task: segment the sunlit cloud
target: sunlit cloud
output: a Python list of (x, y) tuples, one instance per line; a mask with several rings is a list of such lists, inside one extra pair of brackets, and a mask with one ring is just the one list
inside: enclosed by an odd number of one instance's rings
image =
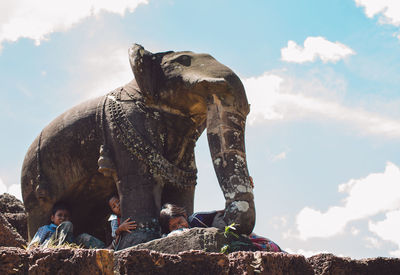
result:
[(350, 231), (353, 236), (357, 236), (359, 234), (360, 230), (359, 229), (355, 227), (351, 227)]
[(272, 227), (276, 230), (279, 230), (286, 227), (288, 223), (287, 218), (283, 216), (275, 216), (277, 217), (273, 217), (271, 220)]
[(351, 48), (339, 42), (332, 42), (322, 37), (309, 37), (305, 39), (303, 47), (290, 40), (288, 43), (287, 47), (281, 49), (281, 58), (283, 61), (297, 63), (314, 62), (319, 58), (324, 63), (330, 62), (334, 63), (351, 55), (353, 55), (356, 53)]
[(92, 48), (90, 52), (88, 51), (82, 54), (82, 55), (78, 62), (70, 69), (79, 71), (79, 78), (72, 80), (68, 89), (75, 92), (79, 95), (76, 99), (77, 103), (87, 99), (103, 95), (131, 81), (134, 77), (129, 63), (128, 52), (128, 46), (110, 45), (99, 48)]
[[(337, 99), (329, 97), (328, 93), (335, 94), (337, 89), (342, 89), (341, 84), (334, 84), (334, 88), (325, 88), (323, 83), (317, 79), (310, 79), (308, 85), (305, 80), (300, 81), (282, 73), (273, 73), (267, 72), (260, 76), (248, 78), (243, 80), (251, 110), (248, 118), (249, 124), (260, 123), (265, 121), (311, 119), (327, 119), (341, 122), (364, 134), (380, 135), (391, 138), (396, 138), (400, 137), (400, 121), (387, 117), (377, 113), (370, 112), (357, 106), (346, 106)], [(317, 94), (325, 94), (327, 95), (318, 96)], [(318, 88), (317, 92), (312, 92)]]
[(4, 183), (2, 179), (0, 177), (0, 194), (2, 194), (6, 192), (7, 192), (7, 187)]
[(20, 200), (22, 201), (21, 186), (18, 184), (12, 184), (11, 186), (7, 187), (0, 177), (0, 195), (4, 193), (8, 193), (14, 196)]
[(75, 0), (65, 1), (43, 0), (39, 2), (26, 0), (16, 0), (12, 1), (0, 1), (0, 51), (4, 41), (14, 42), (21, 38), (28, 38), (34, 40), (37, 46), (44, 40), (48, 39), (48, 35), (55, 32), (66, 31), (86, 18), (99, 15), (102, 11), (121, 15), (122, 16), (127, 12), (132, 12), (141, 4), (147, 4), (148, 0), (116, 0), (112, 1), (100, 0)]
[(364, 8), (364, 11), (367, 17), (372, 18), (377, 15), (379, 15), (379, 22), (382, 24), (391, 24), (396, 26), (400, 26), (400, 2), (391, 0), (355, 0), (356, 5)]
[(400, 206), (399, 209), (393, 211), (387, 212), (384, 220), (376, 222), (370, 221), (369, 224), (369, 230), (373, 232), (383, 240), (390, 241), (397, 245), (398, 249), (394, 251), (390, 251), (389, 254), (395, 257), (400, 257), (400, 237), (399, 233), (400, 217)]
[(382, 242), (376, 238), (372, 237), (367, 237), (363, 240), (365, 240), (365, 247), (369, 248), (378, 249), (382, 246)]
[(296, 219), (297, 229), (299, 233), (297, 237), (304, 240), (317, 237), (322, 238), (327, 238), (344, 233), (347, 225), (352, 221), (363, 219), (368, 219), (380, 213), (386, 213), (386, 220), (376, 223), (370, 222), (369, 226), (370, 230), (385, 239), (390, 240), (400, 245), (400, 238), (394, 234), (394, 228), (397, 228), (400, 220), (400, 171), (399, 167), (388, 161), (384, 173), (373, 173), (364, 178), (358, 179), (352, 179), (346, 183), (338, 185), (338, 191), (347, 195), (340, 205), (330, 207), (324, 212), (308, 207), (303, 208), (298, 214)]
[(299, 249), (283, 248), (283, 250), (291, 254), (297, 254), (302, 255), (308, 258), (309, 257), (319, 254), (324, 253), (332, 253), (325, 250), (309, 250)]

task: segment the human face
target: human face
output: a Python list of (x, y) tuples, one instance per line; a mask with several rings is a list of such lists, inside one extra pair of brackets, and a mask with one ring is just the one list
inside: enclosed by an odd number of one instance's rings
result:
[(118, 198), (116, 197), (112, 197), (109, 201), (109, 205), (113, 213), (119, 216), (121, 215), (120, 208), (120, 202)]
[(51, 216), (51, 222), (58, 226), (59, 225), (63, 222), (65, 221), (69, 221), (70, 219), (70, 214), (68, 210), (64, 209), (58, 209), (55, 214)]
[(184, 217), (180, 216), (179, 217), (175, 217), (170, 219), (169, 222), (169, 228), (170, 232), (171, 232), (178, 229), (183, 228), (189, 228), (189, 226), (186, 219)]

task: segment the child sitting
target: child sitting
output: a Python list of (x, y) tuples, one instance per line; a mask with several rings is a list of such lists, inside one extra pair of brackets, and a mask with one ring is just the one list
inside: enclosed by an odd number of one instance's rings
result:
[(120, 236), (122, 232), (126, 232), (131, 233), (131, 229), (132, 230), (136, 229), (137, 226), (135, 221), (130, 221), (130, 217), (121, 223), (120, 222), (120, 218), (121, 214), (120, 209), (120, 201), (118, 195), (113, 194), (110, 198), (108, 202), (111, 209), (113, 213), (109, 218), (110, 223), (111, 227), (111, 233), (113, 240), (110, 248), (112, 248), (115, 250), (118, 246), (120, 238)]
[(164, 204), (160, 212), (159, 222), (163, 236), (169, 236), (179, 234), (183, 231), (189, 230), (189, 225), (187, 221), (187, 215), (185, 209), (181, 207), (172, 204), (166, 203), (168, 204)]
[(85, 233), (81, 234), (74, 239), (73, 234), (73, 225), (70, 221), (70, 213), (69, 208), (67, 204), (62, 202), (58, 202), (53, 206), (50, 219), (51, 219), (51, 224), (40, 227), (29, 244), (28, 248), (39, 246), (44, 248), (50, 245), (58, 246), (62, 245), (66, 243), (76, 243), (82, 245), (86, 248), (104, 248), (104, 243), (96, 238), (90, 235)]

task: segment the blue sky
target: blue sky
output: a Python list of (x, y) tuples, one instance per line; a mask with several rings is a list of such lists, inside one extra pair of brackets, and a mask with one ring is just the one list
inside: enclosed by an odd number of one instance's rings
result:
[[(133, 77), (128, 60), (127, 49), (133, 43), (140, 43), (149, 51), (186, 50), (210, 53), (218, 60), (230, 67), (242, 78), (251, 107), (246, 130), (246, 144), (249, 169), (255, 181), (257, 219), (255, 232), (273, 239), (285, 250), (309, 256), (323, 251), (354, 258), (383, 256), (400, 257), (400, 161), (400, 59), (400, 5), (394, 1), (368, 0), (294, 1), (162, 1), (158, 0), (70, 1), (56, 1), (44, 0), (34, 5), (28, 0), (8, 0), (0, 2), (0, 122), (3, 128), (0, 137), (0, 193), (7, 192), (20, 196), (20, 172), (25, 152), (44, 126), (58, 115), (80, 102), (101, 95), (129, 81)], [(206, 139), (203, 134), (196, 148), (196, 159), (199, 172), (194, 209), (199, 211), (224, 208), (224, 201), (214, 173)]]

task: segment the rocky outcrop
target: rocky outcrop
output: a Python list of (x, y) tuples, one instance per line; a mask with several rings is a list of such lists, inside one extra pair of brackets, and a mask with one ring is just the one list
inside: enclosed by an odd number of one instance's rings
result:
[(152, 241), (134, 246), (133, 249), (146, 249), (164, 253), (175, 254), (188, 250), (199, 250), (207, 252), (220, 252), (222, 247), (225, 245), (232, 247), (232, 242), (239, 241), (239, 248), (237, 244), (234, 251), (239, 250), (246, 251), (251, 249), (255, 250), (250, 240), (247, 238), (240, 237), (237, 239), (231, 235), (225, 236), (222, 231), (215, 228), (193, 228), (178, 235), (169, 236), (164, 238), (156, 239)]
[(224, 254), (216, 253), (208, 253), (200, 251), (193, 251), (181, 252), (177, 254), (165, 254), (147, 250), (124, 249), (115, 253), (116, 264), (115, 268), (116, 274), (228, 274), (229, 270), (229, 259)]
[(382, 258), (382, 257), (367, 259), (357, 260), (353, 260), (349, 258), (338, 257), (331, 254), (319, 254), (308, 258), (309, 265), (310, 264), (314, 270), (314, 274), (322, 275), (335, 274), (369, 275), (384, 274), (400, 274), (400, 258)]
[(303, 275), (314, 274), (312, 267), (309, 264), (304, 256), (300, 255), (291, 255), (286, 253), (262, 252), (235, 252), (228, 255), (229, 263), (230, 263), (229, 274), (272, 274), (277, 275), (290, 274), (297, 275), (295, 274)]
[(400, 259), (392, 258), (381, 258), (357, 260), (337, 257), (331, 254), (319, 254), (307, 259), (301, 255), (294, 255), (282, 253), (264, 252), (235, 252), (227, 255), (219, 253), (212, 253), (201, 251), (187, 251), (176, 254), (166, 254), (147, 250), (131, 248), (116, 252), (109, 250), (101, 250), (54, 248), (25, 250), (17, 248), (6, 247), (0, 247), (0, 274), (233, 274), (305, 274), (327, 274), (331, 275), (354, 274), (400, 274)]
[(282, 253), (258, 252), (236, 252), (226, 255), (219, 253), (209, 253), (201, 251), (191, 251), (181, 252), (177, 254), (166, 254), (142, 250), (127, 249), (115, 253), (116, 261), (115, 272), (121, 274), (252, 274), (256, 273), (265, 274), (300, 274), (305, 275), (310, 274), (314, 274), (312, 269), (303, 256), (297, 255), (290, 255)]
[(26, 250), (15, 248), (0, 248), (0, 274), (93, 274), (113, 274), (113, 252), (109, 250), (70, 249), (65, 248), (51, 249), (38, 249)]
[(14, 196), (7, 193), (3, 193), (5, 194), (0, 195), (0, 212), (6, 219), (25, 241), (27, 240), (27, 215), (25, 211), (24, 205)]
[(18, 247), (22, 248), (22, 247), (26, 246), (26, 242), (15, 229), (7, 220), (1, 212), (0, 214), (0, 246)]
[(6, 193), (4, 193), (0, 195), (0, 212), (3, 213), (25, 213), (25, 209), (23, 203), (14, 196), (10, 194)]

